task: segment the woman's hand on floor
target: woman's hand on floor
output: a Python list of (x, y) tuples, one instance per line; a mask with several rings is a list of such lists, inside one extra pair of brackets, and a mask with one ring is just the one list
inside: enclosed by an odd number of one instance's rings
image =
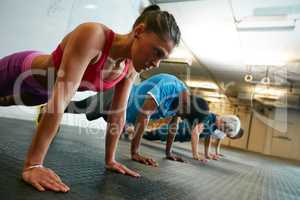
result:
[(128, 168), (124, 165), (122, 165), (122, 164), (115, 161), (116, 162), (113, 162), (106, 164), (106, 169), (116, 172), (126, 175), (132, 176), (135, 177), (140, 177), (140, 174), (139, 174)]
[(174, 161), (183, 162), (185, 162), (181, 157), (170, 154), (171, 155), (167, 155), (166, 158), (166, 159)]
[(205, 164), (209, 162), (208, 161), (206, 158), (202, 158), (198, 153), (197, 155), (193, 155), (193, 159), (196, 160), (200, 161)]
[(211, 159), (215, 160), (219, 160), (220, 158), (221, 157), (217, 154), (211, 154), (210, 157), (211, 155)]
[(70, 188), (62, 182), (59, 176), (52, 170), (48, 168), (42, 167), (35, 167), (37, 168), (25, 169), (22, 174), (22, 179), (27, 183), (31, 185), (39, 191), (43, 192), (43, 191), (47, 190), (51, 190), (57, 192), (67, 192), (71, 189)]
[(139, 162), (143, 164), (144, 164), (156, 167), (158, 166), (158, 164), (154, 159), (143, 156), (139, 155), (141, 154), (136, 153), (132, 155), (132, 160)]

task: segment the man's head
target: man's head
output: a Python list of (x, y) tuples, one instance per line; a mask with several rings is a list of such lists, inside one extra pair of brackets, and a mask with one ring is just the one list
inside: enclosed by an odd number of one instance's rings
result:
[(235, 115), (220, 115), (222, 116), (217, 116), (217, 119), (216, 124), (217, 128), (225, 133), (227, 137), (228, 137), (231, 139), (237, 139), (242, 137), (245, 130), (241, 129), (241, 123), (239, 118)]

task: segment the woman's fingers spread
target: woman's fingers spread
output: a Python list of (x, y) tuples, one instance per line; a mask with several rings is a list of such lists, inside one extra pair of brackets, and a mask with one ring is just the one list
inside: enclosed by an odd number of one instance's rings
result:
[(53, 180), (46, 180), (48, 181), (43, 181), (44, 188), (45, 186), (48, 189), (58, 192), (68, 192), (69, 190), (63, 185)]
[(64, 190), (69, 191), (70, 189), (67, 185), (62, 182), (60, 178), (55, 172), (52, 171), (51, 170), (50, 175), (57, 184), (64, 189)]
[(65, 192), (69, 191), (69, 187), (67, 187), (64, 183), (60, 182), (53, 182), (55, 183), (51, 183), (56, 187), (59, 188), (60, 191)]
[(49, 173), (53, 178), (59, 182), (62, 182), (60, 178), (55, 172), (50, 169), (49, 168)]
[(62, 190), (61, 189), (54, 181), (47, 180), (45, 180), (41, 182), (41, 185), (47, 189), (50, 190), (58, 192)]
[[(59, 191), (66, 192), (70, 190), (70, 188), (62, 182), (60, 178), (53, 170), (49, 169), (47, 169), (47, 175), (49, 176), (50, 180), (46, 181), (49, 183), (53, 185), (54, 187), (59, 189)], [(57, 191), (56, 189), (55, 191)]]
[(32, 184), (31, 182), (32, 186), (34, 186), (38, 191), (42, 192), (45, 191), (45, 188), (42, 186), (37, 182), (33, 182)]
[(63, 183), (62, 184), (61, 180), (58, 175), (55, 174), (52, 170), (44, 168), (33, 168), (35, 169), (28, 170), (23, 172), (22, 177), (24, 181), (30, 184), (40, 191), (45, 191), (46, 189), (58, 192), (67, 192), (71, 189)]
[(61, 184), (65, 189), (67, 191), (71, 190), (70, 189), (67, 185), (62, 182), (60, 182), (60, 186)]

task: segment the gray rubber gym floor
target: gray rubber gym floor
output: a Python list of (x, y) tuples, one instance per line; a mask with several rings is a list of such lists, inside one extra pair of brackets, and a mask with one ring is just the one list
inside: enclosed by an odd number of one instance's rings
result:
[(176, 149), (177, 153), (184, 156), (188, 163), (178, 163), (163, 159), (164, 145), (160, 144), (151, 145), (147, 144), (142, 146), (141, 151), (148, 155), (152, 155), (160, 164), (159, 168), (148, 167), (131, 161), (129, 157), (129, 141), (121, 141), (118, 148), (117, 159), (129, 167), (139, 171), (143, 177), (137, 179), (106, 171), (104, 167), (104, 140), (103, 135), (86, 129), (81, 129), (73, 127), (63, 126), (54, 141), (46, 158), (45, 165), (56, 171), (71, 188), (70, 192), (66, 194), (47, 192), (41, 193), (36, 191), (21, 181), (20, 176), (25, 155), (30, 142), (34, 127), (33, 122), (11, 119), (0, 118), (1, 139), (0, 148), (0, 199), (52, 199), (127, 199), (202, 199), (223, 200), (266, 199), (275, 200), (300, 199), (300, 167), (299, 163), (267, 157), (235, 150), (225, 150), (226, 157), (219, 161), (211, 161), (206, 165), (190, 159), (190, 152), (180, 149)]

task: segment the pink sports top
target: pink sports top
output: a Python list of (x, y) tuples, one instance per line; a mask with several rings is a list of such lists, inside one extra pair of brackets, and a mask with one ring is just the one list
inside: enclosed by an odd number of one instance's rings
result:
[[(87, 67), (80, 84), (78, 91), (90, 90), (95, 91), (101, 91), (106, 90), (113, 87), (119, 82), (127, 75), (128, 71), (129, 65), (131, 61), (127, 59), (123, 62), (125, 62), (125, 66), (123, 72), (115, 79), (111, 81), (107, 81), (102, 79), (101, 74), (101, 70), (103, 69), (104, 65), (107, 60), (109, 52), (110, 47), (111, 48), (115, 33), (111, 30), (107, 30), (106, 33), (106, 39), (102, 53), (100, 58), (99, 61), (93, 64), (89, 64)], [(54, 65), (55, 69), (59, 69), (62, 60), (63, 54), (63, 50), (59, 44), (58, 46), (52, 53), (52, 58)]]

